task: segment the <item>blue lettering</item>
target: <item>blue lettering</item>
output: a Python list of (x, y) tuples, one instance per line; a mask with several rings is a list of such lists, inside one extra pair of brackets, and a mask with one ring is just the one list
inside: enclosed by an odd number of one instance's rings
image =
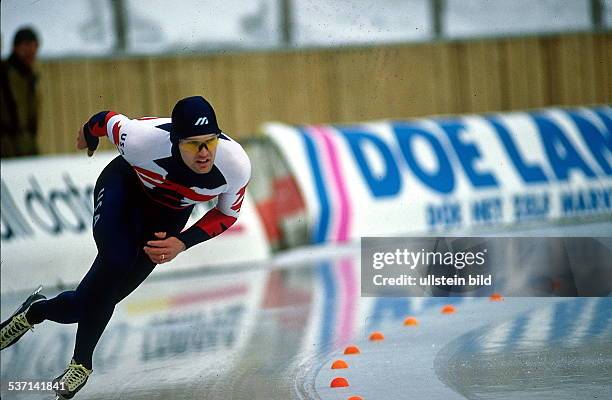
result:
[(601, 209), (605, 209), (610, 210), (610, 189), (606, 190), (600, 190), (594, 189), (590, 191), (590, 201), (593, 209), (597, 210)]
[[(397, 195), (401, 188), (401, 183), (399, 170), (390, 150), (383, 140), (371, 133), (343, 128), (338, 129), (344, 136), (349, 144), (361, 172), (373, 196), (378, 197), (385, 197)], [(367, 143), (373, 145), (378, 151), (379, 154), (384, 161), (386, 173), (380, 177), (375, 175), (369, 165), (363, 150), (363, 145)]]
[(612, 132), (612, 107), (602, 107), (601, 108), (597, 108), (593, 109), (593, 110), (602, 120), (608, 131), (608, 132)]
[[(448, 193), (454, 190), (455, 183), (454, 174), (450, 162), (439, 141), (433, 134), (419, 127), (408, 124), (394, 124), (393, 128), (402, 153), (408, 165), (418, 179), (431, 188), (441, 193)], [(413, 138), (420, 137), (426, 140), (430, 145), (436, 156), (438, 163), (438, 170), (432, 173), (425, 171), (418, 163), (414, 156), (413, 145)]]
[(612, 207), (612, 188), (604, 188), (602, 189), (597, 188), (593, 189), (574, 192), (567, 192), (561, 193), (561, 197), (562, 211), (564, 215), (577, 214), (589, 211), (592, 212), (608, 212)]
[(522, 178), (527, 183), (534, 183), (547, 182), (548, 180), (540, 167), (536, 165), (529, 165), (524, 161), (519, 152), (516, 145), (507, 129), (499, 122), (493, 118), (486, 118), (493, 126), (510, 157), (516, 169)]
[(430, 228), (434, 228), (440, 226), (446, 228), (460, 226), (462, 222), (462, 216), (460, 203), (455, 202), (450, 203), (445, 203), (440, 205), (430, 204), (426, 207), (426, 220)]
[(587, 177), (595, 177), (594, 173), (580, 156), (576, 150), (558, 126), (549, 119), (541, 115), (532, 115), (539, 129), (539, 133), (546, 152), (552, 168), (558, 180), (567, 182), (570, 169), (580, 169)]
[(485, 199), (472, 203), (472, 215), (474, 222), (479, 223), (489, 223), (498, 222), (502, 220), (502, 200), (499, 198), (492, 198), (488, 199)]
[(573, 212), (573, 207), (574, 209), (573, 202), (573, 198), (571, 194), (572, 193), (564, 193), (561, 195), (561, 199), (563, 214), (569, 214)]
[(537, 219), (545, 217), (549, 214), (550, 202), (548, 193), (543, 193), (540, 194), (515, 195), (513, 198), (514, 210), (514, 215), (517, 222)]
[(576, 125), (584, 140), (594, 157), (607, 176), (612, 175), (612, 168), (606, 159), (612, 155), (612, 133), (609, 129), (605, 132), (600, 131), (593, 123), (583, 116), (574, 111), (568, 111), (568, 113)]
[(582, 212), (584, 211), (586, 207), (585, 200), (583, 196), (579, 195), (577, 198), (576, 208), (575, 206), (576, 211)]
[(463, 142), (460, 137), (461, 132), (465, 130), (465, 125), (458, 121), (443, 121), (438, 122), (449, 138), (462, 165), (469, 179), (475, 187), (498, 187), (497, 181), (493, 175), (487, 172), (477, 172), (474, 168), (474, 161), (481, 158), (481, 154), (476, 146), (471, 143)]

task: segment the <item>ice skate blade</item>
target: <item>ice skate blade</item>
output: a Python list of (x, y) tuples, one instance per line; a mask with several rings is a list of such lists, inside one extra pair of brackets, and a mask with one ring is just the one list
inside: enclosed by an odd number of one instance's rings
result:
[(19, 309), (24, 305), (27, 300), (28, 299), (32, 296), (39, 293), (42, 290), (43, 286), (41, 285), (39, 285), (36, 290), (32, 292), (24, 302), (13, 312), (9, 318), (9, 319), (13, 317), (18, 314)]

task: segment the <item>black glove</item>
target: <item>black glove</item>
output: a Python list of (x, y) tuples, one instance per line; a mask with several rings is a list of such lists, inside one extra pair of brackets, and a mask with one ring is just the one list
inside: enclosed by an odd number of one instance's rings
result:
[(88, 123), (85, 123), (83, 127), (84, 137), (88, 146), (88, 148), (87, 153), (90, 158), (93, 155), (99, 144), (99, 138), (96, 136), (92, 135), (89, 128)]

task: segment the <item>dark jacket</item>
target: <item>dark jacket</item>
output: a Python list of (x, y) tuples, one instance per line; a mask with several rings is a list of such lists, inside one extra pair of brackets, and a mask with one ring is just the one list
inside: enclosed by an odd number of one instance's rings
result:
[(38, 148), (36, 138), (38, 127), (39, 104), (38, 79), (36, 72), (19, 61), (14, 54), (1, 64), (0, 69), (0, 118), (1, 154), (2, 158), (32, 155), (38, 154)]

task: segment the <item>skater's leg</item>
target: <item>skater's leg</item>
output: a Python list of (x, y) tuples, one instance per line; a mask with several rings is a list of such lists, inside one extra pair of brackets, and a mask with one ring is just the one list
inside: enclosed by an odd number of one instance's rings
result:
[[(140, 234), (136, 226), (140, 225), (139, 211), (127, 213), (125, 207), (131, 204), (134, 200), (130, 198), (134, 191), (133, 185), (135, 181), (130, 168), (124, 161), (119, 158), (112, 161), (104, 170), (98, 179), (94, 193), (94, 237), (99, 248), (103, 244), (111, 242), (113, 237), (122, 235), (130, 238), (133, 245), (137, 246), (137, 241), (132, 238)], [(64, 324), (75, 323), (79, 321), (84, 305), (80, 299), (76, 290), (63, 292), (51, 299), (40, 301), (32, 305), (25, 316), (30, 323), (35, 324), (48, 320)], [(85, 288), (89, 286), (91, 281), (95, 280), (100, 266), (103, 261), (99, 253), (89, 271), (79, 285), (81, 294), (85, 292)], [(121, 219), (127, 223), (122, 232), (116, 232)]]
[(40, 301), (32, 305), (26, 314), (27, 320), (32, 324), (39, 324), (45, 320), (49, 320), (64, 324), (77, 323), (80, 315), (80, 307), (77, 300), (75, 291), (65, 291), (50, 299)]
[(117, 304), (135, 290), (150, 274), (156, 266), (144, 252), (140, 254), (136, 263), (136, 267), (132, 269), (126, 277), (122, 286), (117, 293), (115, 299), (115, 303)]
[[(33, 325), (48, 320), (63, 324), (69, 324), (79, 322), (83, 308), (83, 304), (80, 300), (76, 290), (62, 292), (55, 297), (47, 300), (38, 301), (32, 305), (26, 314), (27, 320)], [(155, 266), (145, 254), (146, 259), (139, 259), (140, 265), (130, 271), (123, 282), (124, 286), (116, 297), (115, 303), (117, 303), (138, 287), (147, 276), (151, 273)], [(89, 272), (80, 285), (83, 292), (88, 285), (87, 281), (91, 279), (96, 279), (96, 263), (99, 263), (101, 258), (97, 257)]]
[[(39, 301), (31, 306), (26, 315), (28, 321), (33, 324), (38, 324), (46, 320), (54, 321), (55, 322), (65, 324), (78, 323), (81, 316), (83, 308), (83, 304), (79, 297), (77, 290), (65, 291), (50, 299)], [(83, 292), (88, 285), (90, 281), (96, 278), (96, 272), (100, 267), (101, 257), (97, 256), (88, 272), (79, 285)]]
[(112, 161), (99, 178), (94, 191), (94, 237), (98, 251), (98, 255), (90, 270), (74, 292), (80, 308), (74, 355), (74, 360), (91, 370), (93, 350), (112, 315), (118, 293), (128, 275), (136, 265), (136, 261), (141, 250), (143, 230), (142, 207), (141, 189), (131, 168), (124, 160), (119, 158)]
[[(114, 310), (114, 306), (135, 290), (149, 275), (156, 266), (142, 249), (145, 241), (141, 241), (136, 244), (136, 261), (122, 266), (124, 273), (121, 279), (114, 278), (111, 283), (106, 284), (98, 289), (106, 291), (107, 295), (103, 296), (94, 295), (92, 308), (98, 311), (91, 313), (87, 311), (79, 322), (79, 328), (77, 332), (77, 342), (75, 346), (74, 360), (90, 369), (94, 349), (99, 339), (110, 319)], [(170, 235), (174, 235), (182, 229), (189, 217), (191, 209), (175, 212), (157, 209), (155, 205), (149, 205), (144, 211), (142, 224), (146, 226), (144, 230), (152, 239), (154, 231), (165, 231)], [(118, 252), (117, 246), (113, 246), (110, 253), (113, 257), (107, 260), (103, 256), (104, 263), (119, 264), (123, 258)], [(106, 257), (109, 253), (98, 244), (99, 254)], [(87, 293), (95, 294), (98, 286), (93, 289), (88, 289)], [(102, 242), (103, 237), (96, 237), (96, 243)], [(97, 278), (96, 284), (104, 279)], [(103, 302), (98, 301), (100, 297), (104, 298)]]
[[(144, 213), (143, 219), (145, 224), (145, 232), (151, 233), (149, 239), (153, 239), (153, 232), (166, 232), (168, 236), (176, 236), (183, 228), (187, 222), (192, 212), (192, 208), (181, 210), (170, 210), (155, 204), (149, 204)], [(116, 303), (118, 303), (135, 290), (150, 274), (156, 266), (144, 252), (140, 252), (136, 263), (136, 267), (130, 270), (117, 296)]]
[[(132, 267), (125, 273), (121, 279), (108, 280), (113, 277), (106, 277), (102, 274), (96, 274), (95, 286), (91, 281), (88, 287), (80, 287), (76, 291), (83, 290), (83, 294), (79, 294), (78, 298), (85, 304), (86, 308), (79, 322), (73, 358), (78, 363), (90, 369), (94, 350), (114, 311), (115, 305), (138, 287), (154, 269), (155, 265), (144, 252), (141, 252)], [(103, 284), (99, 284), (104, 281), (108, 281)]]

